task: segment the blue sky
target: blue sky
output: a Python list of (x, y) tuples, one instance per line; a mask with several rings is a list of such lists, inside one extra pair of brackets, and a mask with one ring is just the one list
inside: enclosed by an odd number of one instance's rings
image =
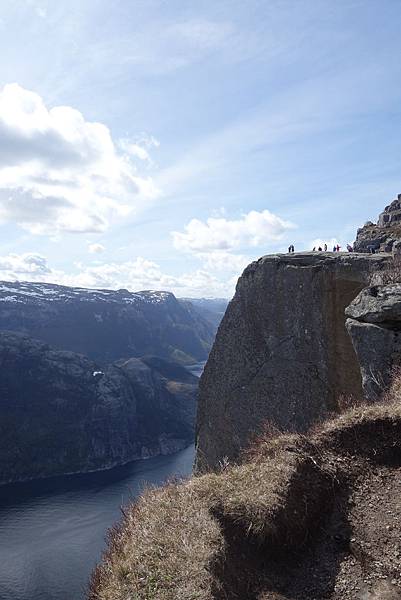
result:
[(264, 254), (285, 250), (291, 242), (298, 250), (311, 249), (317, 240), (345, 244), (354, 240), (357, 227), (376, 216), (400, 191), (401, 52), (401, 3), (397, 0), (201, 1), (148, 0), (144, 1), (65, 0), (2, 0), (0, 19), (0, 278), (54, 281), (70, 285), (138, 289), (168, 289), (180, 296), (229, 296), (244, 265)]

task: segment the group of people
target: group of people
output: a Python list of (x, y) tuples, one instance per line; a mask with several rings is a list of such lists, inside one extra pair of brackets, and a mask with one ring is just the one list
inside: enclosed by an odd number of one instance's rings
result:
[[(326, 252), (328, 251), (328, 247), (326, 243), (325, 243), (323, 247), (319, 246), (318, 248), (314, 247), (312, 251), (315, 252), (317, 251), (322, 252)], [(341, 247), (339, 244), (335, 244), (337, 245), (334, 245), (332, 251), (335, 252), (339, 252), (341, 251)], [(288, 253), (294, 253), (295, 251), (294, 245), (291, 244), (288, 248)], [(348, 243), (346, 247), (348, 252), (353, 252), (353, 247), (349, 244)]]
[[(327, 252), (328, 248), (327, 244), (324, 244), (324, 245), (323, 249), (320, 245), (318, 248), (314, 247), (312, 251), (314, 252), (317, 251), (321, 252), (322, 251)], [(332, 251), (335, 252), (339, 252), (341, 251), (341, 247), (339, 244), (335, 244), (337, 245), (334, 245)], [(348, 252), (353, 252), (353, 247), (349, 244), (348, 243), (346, 247)]]

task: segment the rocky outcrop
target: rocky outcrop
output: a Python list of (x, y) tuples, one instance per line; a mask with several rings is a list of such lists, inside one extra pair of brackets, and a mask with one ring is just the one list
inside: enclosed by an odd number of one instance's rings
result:
[(383, 268), (390, 259), (387, 255), (316, 253), (267, 256), (249, 265), (238, 282), (235, 297), (230, 303), (219, 329), (214, 345), (200, 382), (197, 424), (197, 468), (202, 471), (219, 466), (220, 462), (237, 460), (240, 452), (267, 421), (279, 428), (302, 432), (334, 410), (341, 395), (361, 398), (362, 392), (359, 364), (345, 326), (344, 310), (367, 284), (372, 273)]
[(392, 252), (394, 247), (399, 245), (401, 241), (401, 193), (390, 205), (389, 204), (379, 216), (377, 224), (368, 221), (362, 228), (358, 229), (357, 236), (354, 246), (355, 252), (368, 252), (375, 251)]
[(377, 400), (390, 383), (395, 367), (401, 366), (401, 283), (382, 286), (368, 287), (362, 291), (346, 310), (347, 321), (346, 325), (351, 337), (360, 364), (364, 394), (367, 399), (372, 401)]
[(198, 380), (183, 368), (159, 358), (133, 359), (104, 367), (77, 353), (55, 350), (46, 344), (21, 334), (1, 331), (0, 336), (0, 483), (109, 468), (134, 459), (177, 451), (192, 443)]
[(97, 290), (31, 282), (0, 282), (0, 330), (18, 331), (44, 341), (58, 348), (84, 354), (97, 361), (109, 361), (152, 354), (185, 364), (206, 360), (215, 335), (215, 328), (194, 309), (190, 310), (169, 292), (148, 291), (133, 293), (126, 290)]

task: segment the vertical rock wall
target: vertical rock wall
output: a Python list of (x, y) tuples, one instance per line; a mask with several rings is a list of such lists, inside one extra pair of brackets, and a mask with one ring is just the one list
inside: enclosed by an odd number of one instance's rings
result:
[(352, 344), (345, 327), (344, 310), (368, 282), (372, 271), (380, 270), (390, 258), (386, 255), (335, 254), (329, 253), (302, 253), (304, 254), (266, 256), (248, 266), (238, 282), (236, 293), (226, 312), (200, 383), (197, 423), (197, 470), (202, 471), (216, 467), (224, 460), (234, 461), (266, 421), (285, 429), (302, 431), (334, 409), (338, 398), (341, 394), (359, 397), (362, 393), (360, 369)]

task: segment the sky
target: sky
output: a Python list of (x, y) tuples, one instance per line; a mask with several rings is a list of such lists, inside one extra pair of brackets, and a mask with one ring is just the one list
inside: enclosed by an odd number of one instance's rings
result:
[(373, 219), (400, 193), (401, 130), (401, 2), (397, 0), (218, 0), (67, 0), (0, 0), (0, 279), (53, 282), (84, 287), (170, 290), (180, 297), (232, 297), (237, 279), (247, 264), (263, 255), (286, 251), (291, 243), (300, 251), (323, 243), (345, 245), (354, 241), (357, 228)]

